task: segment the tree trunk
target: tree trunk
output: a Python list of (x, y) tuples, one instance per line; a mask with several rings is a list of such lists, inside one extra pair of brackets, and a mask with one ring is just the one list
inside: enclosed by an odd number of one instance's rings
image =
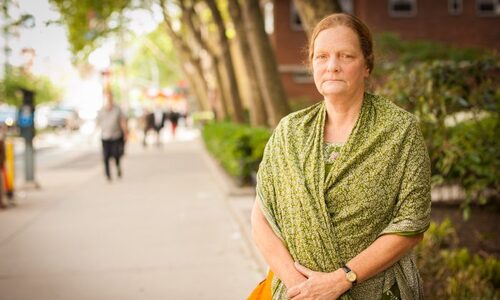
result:
[(242, 9), (244, 13), (244, 20), (247, 30), (250, 47), (253, 61), (255, 64), (260, 85), (262, 89), (266, 107), (269, 117), (269, 124), (273, 127), (277, 125), (281, 118), (285, 116), (289, 111), (289, 107), (278, 70), (274, 52), (264, 28), (264, 21), (258, 0), (243, 0)]
[(204, 111), (212, 109), (209, 102), (208, 97), (208, 89), (203, 77), (201, 77), (201, 74), (197, 74), (193, 65), (188, 59), (183, 57), (181, 63), (181, 67), (188, 81), (190, 86), (196, 97), (199, 108)]
[(251, 59), (250, 47), (248, 42), (247, 35), (242, 18), (242, 14), (240, 5), (238, 1), (228, 1), (229, 13), (231, 17), (236, 33), (235, 37), (237, 42), (243, 59), (245, 72), (250, 86), (249, 93), (249, 100), (250, 124), (254, 126), (267, 126), (267, 114), (262, 96), (261, 88), (259, 84), (254, 64)]
[(195, 21), (199, 23), (199, 20), (195, 20), (197, 16), (193, 6), (187, 7), (184, 0), (179, 0), (180, 6), (183, 16), (184, 24), (194, 38), (200, 48), (204, 49), (210, 57), (212, 68), (211, 68), (214, 73), (215, 81), (218, 92), (219, 99), (217, 107), (217, 120), (224, 120), (228, 114), (230, 103), (230, 96), (227, 89), (225, 87), (229, 85), (221, 72), (220, 60), (218, 55), (218, 51), (212, 47), (211, 47), (209, 43), (203, 39), (200, 29), (195, 26)]
[(181, 37), (179, 37), (171, 27), (171, 21), (165, 10), (165, 6), (162, 5), (164, 18), (165, 27), (166, 31), (183, 62), (190, 64), (192, 68), (191, 70), (183, 64), (181, 69), (185, 70), (186, 74), (189, 78), (188, 80), (194, 93), (196, 94), (200, 107), (207, 110), (209, 106), (208, 93), (208, 89), (201, 64), (200, 60), (194, 56), (191, 50)]
[(226, 29), (220, 13), (214, 0), (204, 0), (210, 9), (212, 14), (213, 20), (217, 26), (218, 39), (221, 49), (220, 57), (222, 65), (228, 78), (228, 90), (230, 99), (228, 99), (232, 109), (231, 116), (233, 120), (238, 123), (242, 123), (245, 121), (241, 101), (240, 94), (236, 78), (233, 61), (228, 40), (225, 34)]
[(229, 107), (229, 101), (228, 96), (227, 89), (225, 89), (223, 76), (221, 71), (221, 67), (219, 59), (217, 56), (212, 56), (211, 59), (212, 68), (214, 73), (215, 78), (215, 82), (218, 92), (219, 100), (216, 107), (218, 114), (218, 120), (225, 120), (227, 116), (230, 116), (228, 112), (229, 112), (228, 105)]
[(323, 0), (293, 0), (294, 3), (301, 20), (302, 24), (307, 35), (309, 37), (316, 24), (320, 21), (325, 17), (333, 13), (342, 11), (340, 6), (337, 0), (331, 0), (327, 1)]

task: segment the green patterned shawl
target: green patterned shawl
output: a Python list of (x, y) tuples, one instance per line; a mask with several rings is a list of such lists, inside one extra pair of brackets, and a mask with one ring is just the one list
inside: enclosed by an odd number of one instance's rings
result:
[[(323, 156), (324, 138), (324, 128), (326, 113), (324, 101), (289, 115), (281, 120), (267, 144), (257, 178), (257, 192), (261, 201), (262, 211), (275, 233), (282, 241), (294, 259), (312, 270), (327, 272), (336, 270), (371, 244), (381, 235), (389, 233), (404, 234), (416, 234), (424, 232), (428, 227), (430, 219), (430, 162), (416, 118), (382, 97), (365, 94), (360, 114), (348, 140), (335, 160), (330, 171), (326, 172)], [(422, 299), (422, 284), (411, 252), (387, 270), (356, 286), (344, 295), (344, 299), (377, 299), (397, 281), (403, 299)], [(273, 299), (286, 299), (286, 288), (276, 277), (273, 286)]]

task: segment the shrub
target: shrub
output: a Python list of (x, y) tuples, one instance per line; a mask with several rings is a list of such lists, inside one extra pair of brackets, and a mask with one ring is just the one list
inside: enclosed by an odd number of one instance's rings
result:
[(266, 128), (255, 128), (248, 125), (236, 124), (228, 122), (212, 122), (203, 127), (202, 135), (208, 150), (221, 164), (228, 173), (237, 179), (240, 185), (250, 184), (254, 173), (255, 173), (262, 158), (265, 146), (271, 134), (270, 130)]
[(377, 92), (387, 96), (400, 106), (415, 114), (419, 119), (431, 158), (434, 185), (458, 183), (466, 190), (465, 212), (468, 212), (470, 200), (481, 198), (483, 204), (486, 199), (483, 192), (489, 188), (496, 197), (499, 193), (499, 188), (497, 172), (500, 158), (498, 154), (500, 152), (499, 143), (495, 136), (498, 131), (498, 121), (500, 114), (500, 58), (494, 56), (474, 61), (437, 61), (414, 64), (411, 68), (402, 64), (389, 75), (384, 85)]
[(456, 232), (450, 220), (447, 219), (440, 224), (432, 223), (425, 235), (423, 240), (416, 248), (416, 252), (418, 259), (418, 264), (424, 283), (426, 299), (499, 299), (500, 295), (498, 288), (500, 285), (500, 260), (492, 257), (488, 257), (484, 258), (476, 254), (472, 255), (466, 248), (457, 249), (458, 240)]
[(498, 114), (490, 114), (476, 121), (472, 120), (462, 122), (451, 128), (450, 129), (449, 149), (447, 155), (447, 165), (440, 167), (448, 169), (448, 176), (457, 180), (461, 186), (463, 186), (468, 194), (469, 199), (477, 198), (480, 203), (486, 203), (487, 199), (486, 191), (497, 191), (500, 186), (500, 178), (497, 171), (500, 170), (500, 141), (497, 135), (500, 128), (499, 124), (500, 120)]
[(481, 48), (461, 48), (455, 47), (442, 43), (426, 40), (405, 40), (400, 38), (397, 33), (387, 32), (382, 32), (374, 36), (374, 48), (376, 60), (376, 64), (372, 78), (377, 82), (383, 82), (386, 76), (402, 66), (410, 69), (414, 64), (427, 62), (440, 61), (451, 61), (455, 62), (466, 61), (472, 61), (494, 55), (493, 51)]
[(419, 62), (439, 60), (451, 60), (456, 61), (473, 60), (484, 55), (488, 55), (490, 51), (479, 48), (459, 48), (433, 41), (425, 40), (403, 40), (396, 33), (388, 32), (385, 32), (374, 35), (375, 45), (376, 57), (381, 57), (383, 63), (389, 61), (399, 64), (410, 64), (415, 62)]

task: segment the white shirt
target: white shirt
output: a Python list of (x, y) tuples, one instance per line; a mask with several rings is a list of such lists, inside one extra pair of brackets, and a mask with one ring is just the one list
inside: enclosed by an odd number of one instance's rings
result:
[(155, 111), (154, 114), (154, 120), (155, 126), (159, 127), (160, 125), (161, 127), (162, 123), (163, 113), (160, 111)]
[(103, 107), (99, 112), (97, 119), (97, 123), (101, 129), (101, 136), (102, 140), (114, 140), (119, 139), (122, 135), (121, 121), (124, 117), (123, 113), (119, 107), (114, 104), (110, 111)]

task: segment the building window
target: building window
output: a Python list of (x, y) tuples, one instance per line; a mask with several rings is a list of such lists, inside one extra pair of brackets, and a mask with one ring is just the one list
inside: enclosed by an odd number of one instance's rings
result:
[(478, 15), (480, 16), (484, 16), (488, 17), (491, 16), (495, 17), (496, 16), (500, 16), (500, 0), (476, 0), (476, 10)]
[(449, 0), (448, 3), (448, 10), (451, 15), (461, 15), (463, 10), (463, 5), (462, 0)]
[(339, 0), (339, 4), (341, 8), (342, 12), (350, 14), (354, 14), (354, 11), (353, 0)]
[(389, 0), (388, 5), (389, 15), (392, 17), (414, 17), (417, 13), (417, 5), (416, 0)]

